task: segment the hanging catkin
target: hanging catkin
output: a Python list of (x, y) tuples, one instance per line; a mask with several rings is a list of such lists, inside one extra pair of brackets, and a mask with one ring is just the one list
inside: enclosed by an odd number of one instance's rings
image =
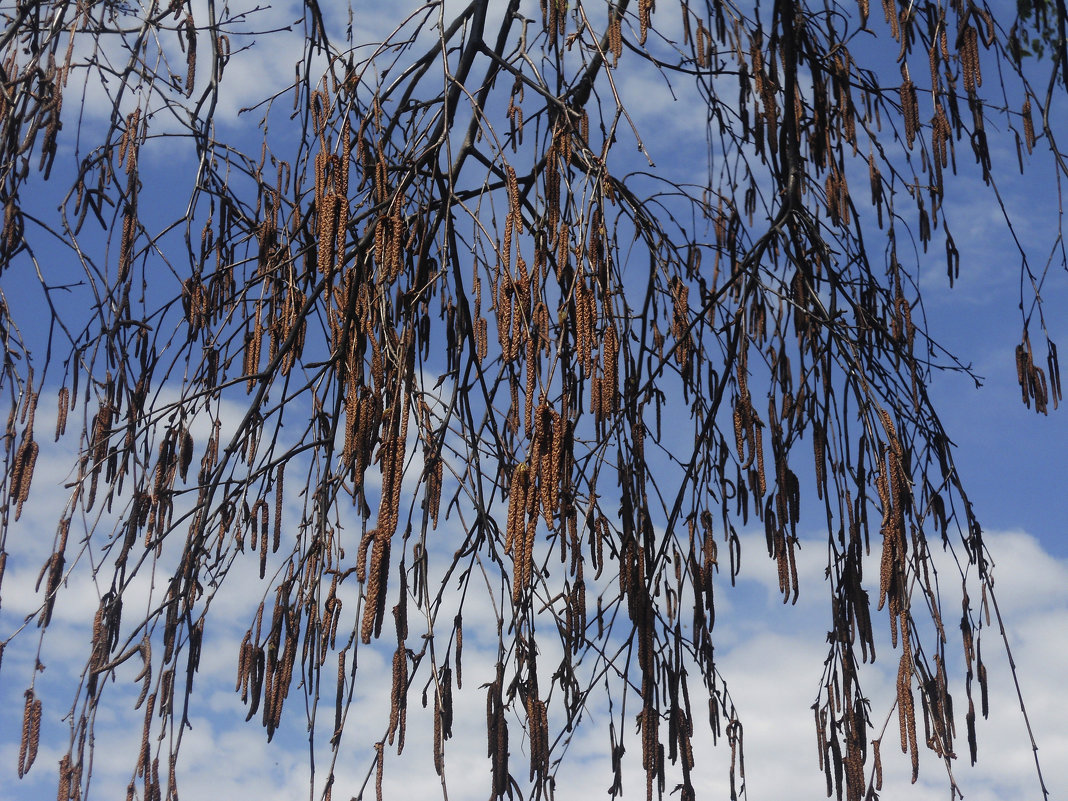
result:
[(25, 691), (25, 699), (24, 712), (18, 759), (18, 775), (21, 779), (30, 769), (36, 758), (39, 745), (42, 703), (35, 695), (32, 688)]

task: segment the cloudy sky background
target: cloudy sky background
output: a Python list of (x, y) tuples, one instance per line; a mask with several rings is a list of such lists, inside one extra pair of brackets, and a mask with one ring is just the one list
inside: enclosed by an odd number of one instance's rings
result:
[[(984, 186), (965, 169), (949, 213), (962, 254), (960, 279), (952, 291), (946, 286), (944, 262), (936, 251), (924, 256), (921, 277), (932, 334), (986, 379), (979, 391), (966, 376), (938, 375), (932, 387), (949, 434), (958, 444), (958, 465), (987, 534), (1000, 606), (1051, 798), (1068, 796), (1068, 698), (1062, 689), (1068, 672), (1068, 473), (1066, 409), (1042, 418), (1021, 405), (1012, 352), (1020, 337), (1018, 257)], [(748, 799), (818, 798), (824, 795), (811, 714), (826, 653), (827, 590), (822, 581), (825, 536), (816, 520), (805, 538), (799, 562), (803, 590), (797, 606), (783, 607), (773, 563), (761, 557), (763, 533), (754, 529), (744, 535), (746, 559), (738, 587), (719, 584), (716, 633), (719, 667), (744, 724)], [(254, 559), (239, 563), (217, 600), (213, 625), (208, 631), (178, 778), (183, 798), (306, 798), (309, 784), (306, 719), (295, 687), (282, 728), (271, 745), (256, 720), (244, 724), (245, 711), (233, 690), (238, 646), (262, 593)], [(15, 775), (24, 690), (37, 658), (38, 633), (32, 620), (8, 645), (0, 674), (0, 800), (51, 798), (68, 734), (63, 718), (86, 657), (91, 621), (100, 595), (87, 570), (92, 554), (86, 549), (56, 609), (56, 619), (42, 646), (38, 695), (46, 699), (41, 749), (32, 772), (20, 782)], [(967, 799), (1041, 798), (1029, 739), (996, 625), (984, 632), (983, 651), (992, 687), (990, 720), (979, 722), (979, 765), (968, 766), (961, 663), (949, 665), (956, 687), (958, 738), (954, 774)], [(50, 552), (57, 510), (66, 502), (73, 452), (42, 446), (30, 502), (12, 531), (0, 615), (0, 639), (8, 639), (40, 605), (36, 573)], [(456, 695), (457, 736), (446, 745), (449, 799), (483, 799), (488, 795), (489, 763), (485, 756), (485, 683), (491, 680), (493, 637), (479, 640), (473, 611), (465, 609), (464, 690)], [(704, 154), (703, 127), (694, 132), (692, 98), (672, 102), (653, 76), (621, 72), (620, 91), (657, 165), (687, 177), (689, 156)], [(361, 650), (356, 697), (338, 763), (335, 799), (359, 795), (387, 717), (391, 640)], [(96, 718), (95, 798), (124, 798), (144, 716), (134, 711), (136, 658), (121, 670)], [(303, 41), (298, 27), (234, 56), (228, 71), (220, 125), (250, 126), (255, 116), (237, 116), (237, 109), (264, 95), (263, 83), (288, 84)], [(1004, 200), (1021, 226), (1021, 239), (1052, 247), (1057, 219), (1057, 186), (1048, 173), (1015, 173), (1015, 151), (995, 153)], [(612, 779), (607, 758), (609, 709), (594, 702), (557, 775), (559, 798), (604, 797)], [(442, 792), (431, 762), (430, 719), (413, 691), (408, 713), (408, 742), (403, 755), (386, 754), (385, 797), (434, 797)], [(921, 781), (910, 787), (907, 758), (896, 752), (896, 712), (884, 742), (884, 798), (943, 799), (949, 796), (944, 771), (929, 752), (921, 752)], [(864, 674), (874, 721), (883, 721), (891, 710), (897, 661), (883, 624), (880, 660)], [(724, 797), (730, 749), (713, 746), (700, 725), (696, 742), (700, 797)], [(627, 745), (626, 797), (642, 796), (641, 744), (632, 730), (621, 732)], [(944, 607), (959, 610), (957, 569), (946, 554), (940, 557)], [(1053, 274), (1042, 295), (1054, 314), (1068, 308), (1068, 276)], [(373, 39), (393, 27), (381, 7), (373, 5), (356, 20)], [(299, 9), (281, 4), (255, 17), (266, 28), (297, 19)], [(525, 777), (525, 745), (513, 727), (513, 773)], [(143, 157), (182, 166), (183, 156), (146, 146)], [(5, 275), (4, 292), (30, 305), (33, 297)], [(1068, 343), (1068, 319), (1050, 320), (1053, 340)], [(456, 519), (443, 524), (435, 536), (455, 543)], [(321, 716), (332, 729), (332, 702), (327, 699)], [(148, 603), (148, 584), (127, 608)], [(39, 419), (39, 431), (50, 431), (48, 419)]]

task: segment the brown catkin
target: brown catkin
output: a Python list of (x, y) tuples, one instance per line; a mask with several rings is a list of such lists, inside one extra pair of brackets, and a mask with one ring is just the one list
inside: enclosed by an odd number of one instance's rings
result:
[(1032, 151), (1036, 141), (1030, 97), (1025, 100), (1022, 110), (1022, 114), (1024, 131), (1024, 137), (1029, 155)]
[(337, 177), (338, 187), (342, 196), (347, 197), (349, 181), (349, 173), (351, 158), (352, 138), (351, 125), (350, 120), (346, 117), (343, 127), (341, 137), (341, 152)]
[(676, 279), (672, 287), (673, 303), (672, 336), (680, 345), (678, 352), (680, 364), (685, 364), (688, 347), (685, 343), (689, 337), (689, 306), (688, 301), (689, 287), (680, 279)]
[(588, 377), (592, 372), (591, 352), (592, 353), (591, 335), (589, 321), (586, 311), (585, 297), (587, 293), (581, 274), (576, 279), (574, 290), (575, 323), (575, 332), (579, 363)]
[(745, 433), (748, 427), (747, 423), (748, 419), (748, 407), (745, 402), (745, 398), (741, 398), (734, 404), (733, 417), (733, 425), (735, 440), (736, 450), (739, 461), (745, 462)]
[(814, 460), (817, 486), (817, 491), (822, 499), (826, 486), (826, 435), (824, 427), (822, 423), (814, 424), (813, 433)]
[(566, 220), (560, 220), (559, 229), (556, 239), (558, 267), (562, 268), (568, 263), (568, 255), (570, 247), (570, 226)]
[(475, 333), (476, 354), (479, 362), (483, 362), (487, 357), (488, 352), (487, 327), (487, 322), (484, 317), (480, 316), (475, 319)]
[(564, 478), (563, 474), (564, 460), (564, 443), (568, 427), (564, 418), (554, 409), (551, 412), (553, 420), (552, 441), (549, 456), (548, 468), (550, 472), (550, 504), (554, 515), (559, 509), (560, 503), (559, 490)]
[(282, 520), (283, 502), (284, 471), (285, 467), (283, 463), (279, 468), (275, 482), (275, 496), (274, 525), (272, 545), (272, 553), (277, 552), (280, 546)]
[(380, 538), (376, 535), (372, 543), (371, 569), (367, 579), (363, 616), (361, 626), (361, 641), (365, 644), (370, 643), (374, 628), (378, 598), (381, 591), (381, 553)]
[[(558, 452), (554, 452), (554, 447), (561, 432), (560, 418), (558, 413), (546, 405), (545, 409), (541, 412), (547, 419), (546, 429), (543, 433), (544, 440), (540, 448), (538, 478), (542, 511), (548, 529), (553, 530), (554, 526), (553, 517), (557, 508), (559, 480), (558, 473)], [(554, 462), (554, 454), (557, 458)]]
[(384, 275), (383, 266), (385, 264), (386, 244), (386, 221), (384, 217), (378, 216), (374, 224), (374, 263), (379, 266), (380, 271), (379, 275)]
[(533, 550), (536, 536), (538, 517), (537, 513), (538, 495), (537, 489), (531, 484), (527, 493), (527, 508), (523, 519), (526, 523), (517, 534), (517, 538), (513, 543), (514, 559), (513, 578), (513, 603), (517, 603), (530, 583), (533, 571)]
[(767, 491), (762, 434), (763, 427), (756, 423), (753, 428), (754, 434), (753, 448), (756, 454), (759, 496), (763, 496)]
[[(531, 304), (532, 299), (531, 284), (531, 277), (525, 261), (522, 256), (517, 254), (516, 267), (516, 279), (515, 284), (517, 296), (516, 300), (519, 305), (519, 310), (524, 319), (529, 319), (532, 313)], [(518, 342), (513, 348), (513, 352), (518, 350)]]
[(964, 88), (969, 95), (973, 95), (977, 87), (982, 86), (982, 79), (979, 61), (978, 44), (978, 32), (974, 26), (968, 25), (963, 32), (959, 54)]
[(35, 466), (39, 451), (39, 446), (32, 438), (32, 434), (28, 433), (22, 442), (17, 452), (11, 485), (12, 494), (16, 504), (15, 520), (19, 520), (25, 503), (28, 499)]
[[(530, 438), (532, 431), (532, 421), (534, 398), (536, 388), (538, 369), (538, 348), (535, 336), (531, 334), (527, 340), (527, 365), (525, 385), (524, 414), (524, 432)], [(539, 308), (543, 307), (539, 303)]]
[(1025, 348), (1024, 344), (1018, 345), (1015, 350), (1015, 359), (1018, 382), (1022, 389), (1022, 399), (1025, 404), (1029, 405), (1030, 399), (1027, 382), (1031, 367), (1030, 362), (1029, 343), (1025, 343), (1029, 346)]
[(512, 362), (518, 349), (518, 339), (517, 332), (512, 332), (513, 318), (513, 307), (512, 298), (514, 293), (510, 277), (506, 275), (498, 282), (496, 297), (496, 308), (498, 336), (502, 352), (502, 359)]
[(900, 87), (899, 92), (907, 144), (910, 150), (920, 128), (918, 104), (916, 89), (908, 75), (907, 68), (902, 68), (903, 81)]
[(939, 54), (937, 44), (932, 42), (928, 50), (928, 60), (932, 86), (938, 86), (939, 82)]
[(190, 12), (185, 19), (183, 29), (183, 34), (185, 38), (185, 42), (187, 65), (187, 73), (185, 87), (187, 96), (191, 96), (194, 86), (196, 74), (196, 62), (197, 34), (193, 18)]
[(69, 409), (70, 393), (68, 387), (64, 386), (59, 389), (57, 403), (58, 405), (55, 438), (57, 442), (65, 432), (67, 419)]
[(521, 78), (517, 75), (512, 88), (506, 113), (510, 124), (510, 137), (512, 141), (513, 152), (517, 151), (517, 146), (522, 143), (523, 127), (523, 113), (521, 105), (524, 93), (524, 87)]
[(515, 226), (516, 233), (522, 233), (523, 227), (518, 183), (516, 173), (513, 167), (510, 164), (505, 167), (506, 173), (506, 180), (510, 213), (511, 213), (511, 224)]
[[(339, 230), (339, 217), (344, 204), (343, 199), (332, 189), (325, 192), (318, 208), (317, 257), (317, 268), (323, 275), (331, 275), (337, 254), (337, 240), (341, 234)], [(319, 168), (320, 159), (317, 158), (317, 176), (326, 168)]]
[(384, 769), (384, 741), (378, 741), (374, 746), (376, 753), (375, 790), (376, 801), (383, 801), (382, 784)]
[(948, 164), (948, 144), (952, 131), (942, 103), (936, 103), (936, 114), (931, 126), (932, 138), (936, 167), (945, 168)]
[(903, 634), (903, 650), (899, 667), (897, 688), (899, 715), (899, 724), (902, 753), (910, 752), (912, 758), (913, 770), (913, 781), (915, 781), (918, 768), (918, 752), (916, 736), (916, 726), (914, 700), (911, 687), (912, 661), (910, 640), (907, 634)]
[(604, 368), (602, 390), (602, 407), (606, 412), (614, 414), (618, 409), (619, 404), (618, 377), (618, 366), (619, 342), (614, 326), (609, 325), (605, 333), (602, 346), (604, 363)]
[(404, 266), (402, 254), (402, 248), (404, 236), (404, 217), (400, 200), (395, 200), (392, 207), (390, 218), (390, 227), (391, 238), (387, 255), (387, 260), (389, 267), (388, 273), (390, 281), (395, 281), (400, 275)]
[(357, 552), (356, 575), (357, 581), (361, 582), (365, 582), (367, 578), (367, 552), (374, 540), (376, 534), (375, 530), (369, 530), (363, 536), (359, 544)]
[(365, 644), (369, 643), (372, 635), (379, 636), (387, 588), (390, 547), (390, 538), (379, 530), (374, 539), (361, 631), (361, 639)]
[(59, 765), (59, 782), (57, 796), (57, 801), (68, 801), (71, 797), (71, 754), (67, 753), (61, 759)]
[(146, 710), (139, 753), (139, 757), (136, 770), (138, 776), (145, 776), (148, 768), (148, 757), (150, 752), (149, 739), (152, 715), (155, 708), (156, 694), (151, 694), (146, 705)]
[(889, 23), (891, 28), (891, 34), (894, 39), (898, 41), (900, 34), (897, 5), (895, 0), (882, 0), (885, 21)]
[(246, 700), (247, 692), (251, 670), (253, 665), (254, 649), (250, 641), (251, 635), (251, 631), (247, 631), (242, 641), (239, 649), (238, 662), (237, 678), (235, 686), (235, 692), (242, 691), (242, 701)]
[(457, 688), (462, 690), (462, 662), (463, 640), (462, 614), (458, 613), (454, 619), (454, 628), (456, 640), (456, 670)]
[(32, 688), (25, 692), (24, 714), (23, 718), (18, 760), (18, 775), (20, 779), (28, 772), (36, 756), (39, 738), (40, 714), (40, 701), (35, 696)]
[(288, 694), (295, 662), (298, 638), (295, 633), (291, 635), (287, 634), (279, 678), (280, 692), (276, 694), (277, 704), (273, 709), (272, 728), (277, 728), (280, 723), (283, 702)]
[(426, 504), (434, 529), (438, 527), (443, 479), (443, 461), (440, 456), (433, 456), (428, 461), (428, 470), (426, 488)]
[(132, 260), (133, 244), (136, 233), (136, 216), (133, 204), (128, 203), (125, 207), (120, 241), (118, 271), (118, 279), (120, 283), (125, 281), (129, 273)]
[(405, 647), (400, 644), (394, 654), (392, 671), (393, 675), (388, 742), (393, 745), (395, 734), (398, 739), (398, 754), (403, 750), (406, 716), (407, 683), (408, 679), (407, 668), (407, 656)]
[(131, 114), (127, 115), (125, 128), (122, 131), (118, 145), (118, 159), (120, 164), (124, 164), (127, 173), (131, 172), (134, 162), (134, 157), (130, 151), (134, 147), (136, 139), (134, 132), (137, 126), (137, 119), (140, 113), (140, 109), (138, 106)]
[(622, 34), (621, 27), (622, 13), (615, 6), (611, 7), (608, 32), (609, 36), (609, 48), (613, 56), (613, 67), (618, 65), (619, 59), (622, 54)]
[(433, 715), (433, 762), (436, 775), (442, 776), (444, 772), (444, 756), (442, 726), (442, 712), (440, 704), (436, 699), (434, 706)]
[(265, 577), (268, 551), (269, 517), (268, 519), (269, 511), (268, 506), (265, 500), (261, 499), (258, 503), (259, 509), (260, 529), (261, 533), (260, 544), (259, 574), (261, 580)]
[(529, 777), (530, 781), (534, 781), (536, 776), (541, 777), (547, 773), (549, 766), (548, 730), (546, 705), (544, 701), (531, 695), (527, 705), (530, 752), (530, 766)]
[(262, 318), (262, 305), (257, 302), (251, 330), (246, 331), (243, 369), (247, 379), (247, 392), (251, 393), (255, 385), (255, 376), (259, 371), (260, 356), (264, 329)]
[[(526, 525), (526, 494), (524, 489), (514, 489), (509, 498), (509, 502), (505, 549), (506, 553), (511, 553), (513, 560), (513, 599), (517, 598), (520, 590), (523, 567), (523, 556)], [(512, 480), (515, 484), (515, 473)], [(525, 472), (526, 468), (524, 464), (522, 468)]]

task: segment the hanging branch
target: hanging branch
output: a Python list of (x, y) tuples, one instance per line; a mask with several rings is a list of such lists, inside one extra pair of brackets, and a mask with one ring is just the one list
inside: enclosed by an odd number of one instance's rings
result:
[[(1054, 99), (1034, 91), (997, 19), (985, 5), (883, 2), (883, 12), (778, 0), (747, 12), (728, 3), (540, 3), (540, 19), (481, 0), (447, 15), (443, 4), (427, 3), (380, 32), (358, 3), (347, 23), (307, 0), (292, 84), (272, 87), (265, 75), (231, 126), (238, 60), (294, 38), (265, 12), (172, 2), (166, 7), (58, 1), (10, 4), (4, 12), (0, 109), (0, 270), (15, 283), (36, 281), (49, 329), (2, 296), (0, 388), (9, 400), (0, 515), (0, 574), (30, 497), (43, 440), (35, 423), (39, 397), (56, 395), (56, 438), (79, 448), (51, 554), (40, 571), (39, 637), (45, 637), (73, 570), (90, 570), (99, 596), (58, 780), (61, 800), (89, 796), (96, 716), (136, 664), (142, 745), (130, 758), (130, 795), (177, 797), (178, 758), (217, 595), (252, 561), (260, 598), (236, 654), (236, 692), (270, 739), (303, 705), (314, 763), (312, 795), (332, 796), (366, 653), (390, 654), (389, 716), (359, 723), (378, 732), (362, 759), (379, 798), (390, 749), (404, 750), (409, 704), (418, 692), (434, 718), (431, 762), (446, 794), (449, 740), (480, 735), (453, 727), (454, 697), (485, 692), (490, 796), (551, 797), (560, 762), (593, 703), (608, 703), (613, 798), (623, 792), (623, 753), (640, 754), (649, 799), (677, 785), (683, 799), (696, 799), (694, 740), (706, 707), (713, 740), (727, 737), (731, 798), (744, 794), (743, 726), (714, 658), (715, 589), (741, 572), (741, 530), (762, 526), (784, 604), (809, 591), (798, 577), (799, 530), (826, 525), (831, 628), (814, 713), (826, 791), (851, 800), (877, 797), (886, 727), (873, 724), (862, 684), (882, 624), (898, 665), (893, 713), (916, 780), (921, 744), (945, 762), (952, 790), (956, 727), (946, 670), (954, 647), (965, 656), (968, 746), (975, 761), (974, 679), (986, 714), (987, 675), (978, 645), (984, 622), (969, 598), (994, 598), (987, 549), (927, 387), (937, 369), (963, 370), (927, 334), (917, 271), (944, 247), (951, 284), (961, 265), (943, 206), (969, 150), (985, 182), (997, 189), (992, 137), (1011, 129), (1065, 172), (1050, 116)], [(669, 111), (704, 116), (708, 180), (674, 179), (674, 145), (643, 128), (631, 77), (654, 75), (682, 100)], [(1023, 332), (1016, 359), (1023, 401), (1043, 413), (1063, 399), (1055, 343), (1036, 356), (1030, 338), (1044, 324), (1038, 272), (1021, 245)], [(465, 667), (488, 681), (463, 689), (463, 619), (473, 603), (493, 609), (492, 663)], [(965, 596), (959, 646), (947, 634), (931, 549), (938, 544), (955, 554)], [(35, 764), (45, 698), (29, 683), (18, 773)], [(981, 92), (996, 73), (1012, 82), (1022, 113)], [(868, 65), (869, 42), (897, 59), (890, 75)], [(863, 572), (873, 549), (879, 578)], [(516, 767), (519, 736), (530, 765)], [(150, 602), (130, 607), (147, 582)]]

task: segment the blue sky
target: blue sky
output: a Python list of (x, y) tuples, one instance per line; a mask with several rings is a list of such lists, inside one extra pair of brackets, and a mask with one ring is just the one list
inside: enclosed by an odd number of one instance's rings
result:
[[(1068, 495), (1065, 408), (1042, 417), (1021, 405), (1012, 352), (1020, 337), (1019, 254), (962, 148), (957, 193), (946, 203), (961, 252), (961, 276), (950, 290), (937, 246), (918, 259), (931, 333), (984, 379), (981, 390), (965, 375), (936, 373), (931, 387), (950, 437), (958, 444), (958, 464), (995, 561), (996, 587), (1051, 797), (1068, 794), (1068, 754), (1063, 677), (1068, 671)], [(755, 528), (742, 532), (748, 558), (737, 588), (723, 581), (717, 596), (720, 667), (745, 726), (748, 798), (823, 797), (811, 712), (826, 652), (827, 606), (819, 512), (802, 535), (802, 596), (797, 606), (783, 607), (773, 564), (761, 557), (763, 533)], [(0, 612), (0, 641), (9, 638), (0, 675), (0, 800), (36, 799), (53, 793), (56, 765), (67, 744), (65, 716), (80, 671), (99, 594), (86, 569), (95, 552), (84, 549), (42, 651), (38, 693), (46, 698), (41, 754), (32, 772), (20, 782), (15, 776), (23, 693), (37, 657), (36, 623), (22, 624), (41, 603), (36, 571), (50, 552), (57, 508), (65, 504), (73, 451), (43, 446), (31, 500), (8, 536), (9, 559)], [(254, 720), (249, 724), (233, 687), (238, 643), (263, 592), (253, 561), (239, 563), (217, 599), (217, 624), (209, 631), (179, 772), (182, 796), (286, 799), (308, 795), (307, 720), (296, 702), (272, 745)], [(992, 686), (991, 720), (979, 724), (979, 765), (968, 767), (962, 709), (956, 715), (961, 755), (953, 771), (967, 799), (1039, 798), (1031, 753), (995, 625), (983, 635)], [(489, 768), (484, 745), (485, 695), (495, 640), (477, 636), (479, 624), (493, 628), (490, 598), (465, 610), (465, 690), (457, 695), (457, 736), (448, 745), (449, 799), (485, 798)], [(620, 72), (619, 90), (654, 161), (669, 174), (703, 179), (703, 118), (685, 92), (675, 101), (652, 74)], [(352, 715), (338, 764), (335, 797), (356, 796), (366, 779), (388, 696), (391, 644), (363, 649)], [(98, 714), (94, 798), (123, 797), (144, 714), (134, 709), (136, 658), (121, 670)], [(1059, 183), (1043, 166), (1017, 176), (1014, 151), (995, 152), (1003, 199), (1033, 262), (1048, 254), (1057, 237)], [(263, 84), (287, 84), (301, 35), (295, 32), (257, 37), (256, 46), (232, 58), (233, 92), (222, 99), (219, 128), (234, 136), (256, 127), (257, 113), (237, 116), (237, 108), (264, 94)], [(605, 756), (612, 709), (594, 700), (559, 772), (560, 797), (603, 797), (612, 777)], [(405, 753), (386, 755), (386, 797), (434, 797), (442, 791), (430, 763), (429, 718), (413, 692)], [(887, 746), (885, 798), (946, 798), (945, 772), (924, 754), (920, 783), (909, 786), (908, 759)], [(866, 675), (874, 720), (882, 721), (892, 703), (896, 663), (883, 621), (878, 661)], [(1055, 266), (1043, 287), (1051, 338), (1068, 344), (1068, 275)], [(162, 140), (144, 147), (145, 169), (183, 186), (195, 161)], [(698, 773), (701, 798), (725, 793), (727, 749), (700, 736)], [(12, 308), (42, 309), (39, 289), (15, 270), (30, 270), (25, 259), (4, 273), (3, 291)], [(627, 796), (644, 786), (640, 740), (627, 730)], [(392, 28), (387, 6), (373, 4), (358, 16), (369, 38)], [(264, 29), (296, 19), (300, 9), (281, 5), (260, 14)], [(185, 264), (179, 231), (159, 241), (177, 271)], [(946, 609), (958, 609), (952, 563), (942, 560)], [(444, 552), (463, 534), (455, 517), (438, 531)], [(525, 744), (514, 726), (512, 748), (517, 773), (524, 774)], [(152, 595), (146, 584), (131, 597), (131, 608), (149, 608)], [(68, 264), (69, 252), (42, 248), (43, 263)], [(43, 403), (37, 426), (48, 433), (54, 412)], [(99, 125), (90, 86), (86, 127)], [(301, 501), (287, 498), (286, 516), (297, 520)], [(165, 193), (152, 197), (164, 217), (169, 198)], [(106, 514), (96, 525), (106, 533), (114, 522)], [(229, 425), (241, 407), (224, 405)], [(957, 681), (954, 697), (963, 706), (963, 689)], [(1044, 346), (1032, 332), (1038, 354), (1044, 358)], [(332, 24), (348, 22), (342, 11)]]

